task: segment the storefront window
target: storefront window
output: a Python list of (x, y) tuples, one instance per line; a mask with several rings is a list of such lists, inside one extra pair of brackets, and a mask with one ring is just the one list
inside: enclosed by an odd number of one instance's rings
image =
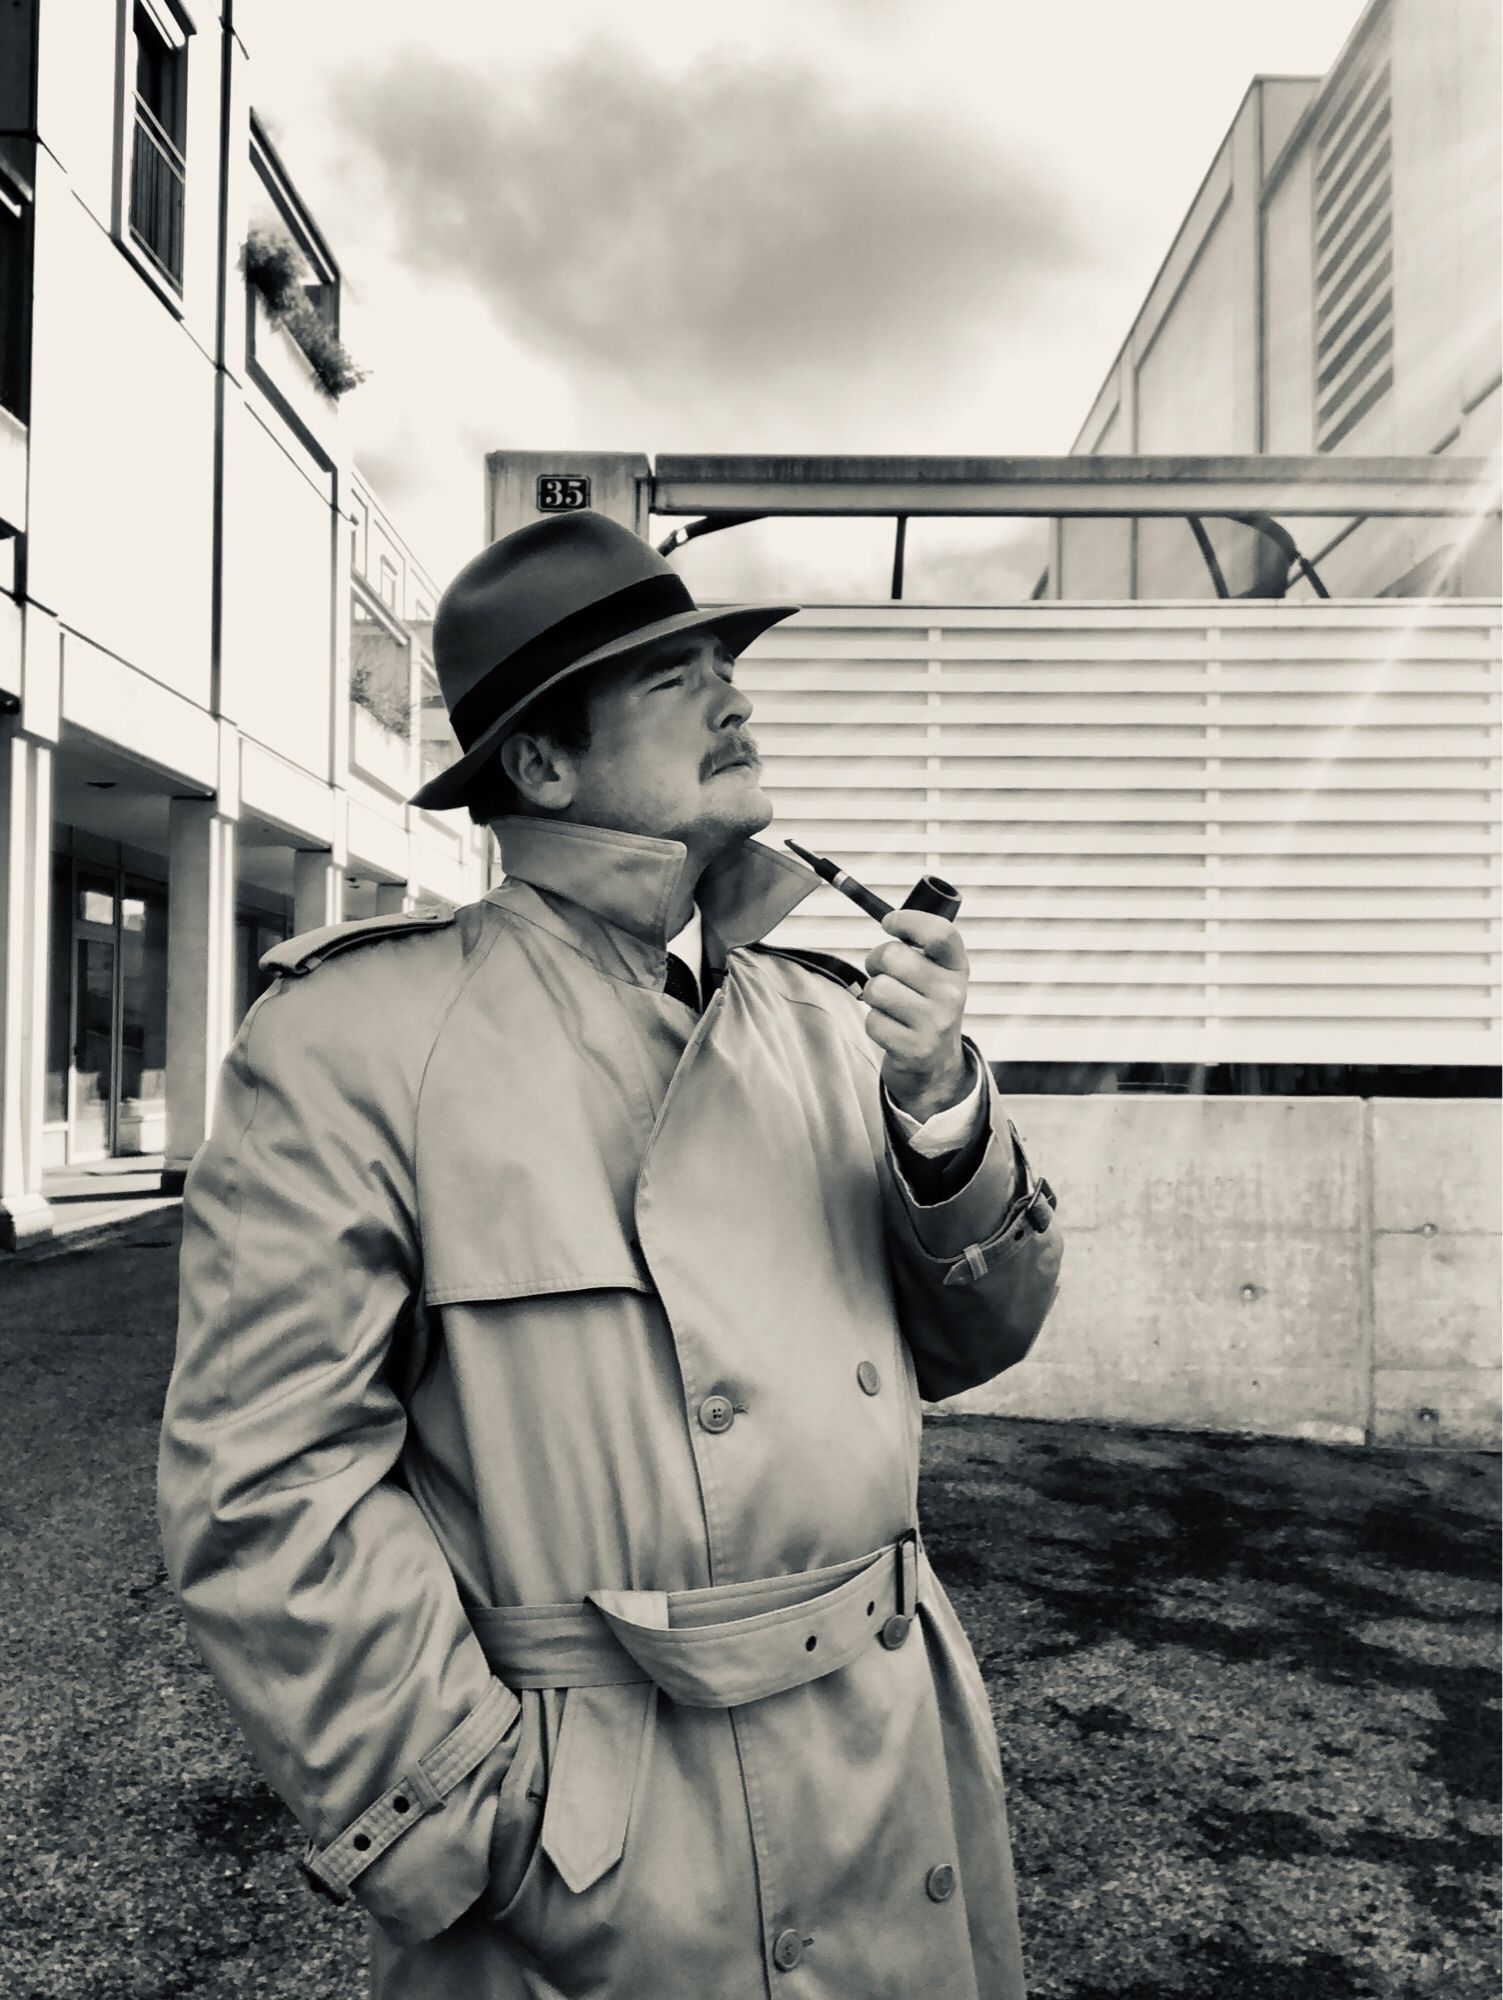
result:
[(84, 1160), (108, 1156), (113, 1149), (112, 1120), (115, 1079), (115, 1014), (117, 959), (117, 878), (80, 867), (77, 871), (73, 950), (74, 1004), (72, 1123), (69, 1148), (70, 1160)]
[(49, 940), (46, 1085), (44, 1119), (47, 1124), (63, 1124), (67, 1118), (70, 1025), (71, 1021), (71, 950), (73, 905), (72, 862), (66, 854), (53, 856)]
[(166, 886), (128, 879), (121, 902), (121, 1071), (116, 1153), (156, 1153), (165, 1147), (167, 944), (168, 904)]
[(260, 957), (290, 934), (285, 923), (262, 913), (242, 911), (237, 916), (236, 934), (237, 1020), (242, 1019), (256, 999), (273, 984), (273, 975), (263, 973), (259, 966)]

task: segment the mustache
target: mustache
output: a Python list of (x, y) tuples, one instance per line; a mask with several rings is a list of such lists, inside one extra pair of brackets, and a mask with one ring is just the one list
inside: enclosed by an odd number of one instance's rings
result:
[(733, 743), (722, 746), (707, 756), (702, 767), (702, 776), (707, 777), (731, 764), (743, 761), (760, 770), (761, 760), (757, 746), (751, 737), (742, 736), (735, 739)]

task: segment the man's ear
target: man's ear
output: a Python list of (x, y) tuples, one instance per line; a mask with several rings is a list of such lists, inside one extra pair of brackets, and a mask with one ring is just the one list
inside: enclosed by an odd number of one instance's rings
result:
[(573, 759), (546, 736), (518, 732), (506, 738), (498, 752), (502, 767), (517, 792), (528, 804), (545, 811), (560, 811), (572, 804), (576, 787), (576, 773)]

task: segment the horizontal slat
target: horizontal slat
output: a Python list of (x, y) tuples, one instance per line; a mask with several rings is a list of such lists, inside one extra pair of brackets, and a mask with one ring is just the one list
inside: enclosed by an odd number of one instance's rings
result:
[(1331, 765), (1399, 783), (1426, 781), (1431, 763), (1448, 779), (1457, 763), (1477, 769), (1485, 784), (1493, 781), (1500, 726), (1359, 727), (1349, 730), (1224, 728), (1208, 742), (1204, 726), (1158, 727), (1144, 724), (1111, 730), (1082, 726), (1078, 731), (1018, 726), (997, 722), (952, 724), (944, 713), (918, 710), (895, 728), (895, 718), (840, 718), (836, 725), (800, 719), (772, 720), (757, 712), (751, 729), (764, 756), (874, 759), (937, 755), (958, 760), (994, 758), (1118, 770), (1128, 777), (1142, 760), (1169, 760), (1177, 767), (1172, 776), (1203, 767), (1208, 756), (1244, 768), (1266, 763), (1275, 774), (1291, 767)]
[(886, 821), (785, 823), (802, 845), (831, 855), (863, 881), (867, 865), (884, 857), (938, 855), (937, 869), (959, 885), (982, 878), (1014, 885), (1184, 882), (1219, 885), (1223, 894), (1243, 889), (1343, 888), (1414, 889), (1429, 895), (1471, 882), (1480, 890), (1497, 881), (1498, 869), (1491, 840), (1480, 839), (1476, 851), (1410, 855), (1325, 852), (1224, 854), (1209, 864), (1202, 841), (1180, 834), (1178, 848), (1137, 841), (1112, 847), (1105, 835), (1092, 831), (1089, 845), (1068, 848), (1062, 838), (1042, 837), (1031, 851), (1016, 838), (1003, 845), (989, 828), (947, 825), (942, 844), (928, 835), (927, 822)]
[[(1120, 941), (1126, 949), (1158, 949), (1186, 933), (1200, 938), (1208, 921), (1218, 927), (1210, 935), (1219, 950), (1305, 950), (1322, 942), (1332, 951), (1478, 950), (1486, 936), (1487, 917), (1479, 923), (1406, 912), (1384, 923), (1375, 909), (1333, 914), (1328, 910), (1291, 913), (1284, 898), (1270, 904), (1276, 914), (1262, 920), (1244, 915), (1209, 914), (1203, 891), (1193, 889), (1179, 899), (1139, 892), (1107, 899), (1053, 888), (1034, 892), (1033, 899), (965, 889), (961, 925), (969, 941), (991, 943), (1017, 938), (1060, 950), (1087, 949), (1104, 939)], [(842, 940), (835, 950), (869, 935), (870, 918), (851, 907), (849, 916), (828, 907), (821, 893), (786, 921)], [(893, 878), (901, 900), (912, 884), (902, 876)], [(1493, 945), (1498, 943), (1497, 918), (1493, 918)], [(1338, 902), (1338, 898), (1322, 897), (1322, 904)]]
[(1213, 1011), (1219, 1019), (1385, 1020), (1442, 1023), (1459, 1020), (1482, 1024), (1498, 1017), (1497, 999), (1484, 989), (1440, 992), (1419, 988), (1352, 989), (1219, 987), (1213, 998), (1205, 988), (1182, 989), (1169, 984), (1109, 987), (1070, 986), (1039, 984), (1025, 988), (984, 984), (971, 987), (969, 1012), (985, 1015), (1044, 1014), (1071, 1017), (1116, 1016), (1128, 1018), (1199, 1019)]
[[(1214, 807), (1169, 790), (1095, 795), (1083, 788), (1070, 795), (1055, 791), (1008, 792), (934, 787), (926, 804), (923, 774), (915, 774), (908, 787), (872, 788), (853, 773), (849, 789), (830, 776), (819, 790), (780, 785), (778, 794), (791, 816), (812, 820), (823, 804), (828, 814), (837, 795), (839, 818), (873, 819), (896, 816), (940, 822), (990, 821), (1005, 827), (1046, 824), (1063, 829), (1096, 825), (1158, 833), (1208, 824), (1293, 825), (1288, 799), (1275, 794), (1223, 790)], [(1450, 838), (1441, 830), (1454, 825), (1480, 841), (1499, 820), (1499, 794), (1385, 792), (1378, 797), (1382, 818), (1375, 818), (1375, 804), (1357, 793), (1300, 793), (1300, 824), (1307, 829), (1316, 826), (1368, 825), (1393, 837), (1399, 823), (1416, 828), (1414, 838)], [(1375, 838), (1373, 851), (1383, 851), (1384, 841)]]
[[(1497, 951), (1488, 954), (1472, 927), (1424, 923), (1381, 925), (1324, 921), (1258, 925), (1220, 923), (1208, 933), (1203, 914), (1156, 925), (1133, 919), (1000, 919), (983, 915), (967, 899), (958, 920), (967, 944), (973, 975), (988, 954), (1002, 954), (1034, 977), (1041, 958), (1065, 962), (1085, 954), (1097, 954), (1116, 962), (1192, 953), (1200, 964), (1209, 949), (1227, 966), (1258, 957), (1276, 966), (1288, 957), (1318, 980), (1353, 978), (1402, 960), (1406, 981), (1420, 964), (1424, 978), (1462, 972), (1462, 960), (1496, 974)], [(877, 942), (870, 918), (854, 911), (849, 925), (817, 917), (787, 922), (812, 942), (817, 936), (830, 939), (829, 949), (844, 952)]]
[[(1373, 794), (1410, 796), (1497, 798), (1501, 787), (1485, 756), (1434, 763), (1394, 760), (1213, 759), (1214, 771), (1200, 758), (1082, 759), (997, 757), (911, 741), (874, 755), (868, 743), (855, 739), (842, 750), (826, 742), (821, 751), (789, 754), (784, 744), (762, 742), (764, 778), (773, 785), (848, 789), (877, 785), (934, 787), (942, 791), (1036, 792), (1053, 796), (1114, 794), (1132, 802), (1153, 794), (1202, 801), (1210, 788), (1225, 793), (1317, 793), (1333, 798)], [(946, 760), (930, 769), (930, 758)]]
[(993, 951), (984, 937), (971, 936), (968, 952), (973, 980), (1007, 990), (1044, 984), (1064, 990), (1090, 985), (1119, 983), (1124, 987), (1216, 984), (1223, 994), (1253, 987), (1270, 987), (1290, 992), (1311, 988), (1347, 988), (1358, 983), (1368, 992), (1389, 988), (1426, 993), (1443, 984), (1453, 995), (1471, 990), (1474, 1004), (1485, 1010), (1485, 997), (1500, 978), (1497, 954), (1405, 955), (1398, 959), (1380, 953), (1337, 956), (1298, 952), (1264, 955), (1251, 951), (1223, 951), (1215, 968), (1208, 967), (1206, 952), (1179, 948), (1167, 951), (1098, 948), (1066, 953), (1038, 950)]
[(1180, 662), (1196, 667), (1211, 659), (1223, 663), (1362, 663), (1379, 667), (1391, 661), (1442, 665), (1488, 661), (1498, 613), (1469, 616), (1452, 606), (1450, 619), (1435, 619), (1427, 602), (1419, 638), (1400, 613), (1376, 618), (1354, 617), (1344, 604), (1312, 616), (1301, 606), (1269, 606), (1258, 619), (1238, 618), (1225, 603), (1210, 614), (1202, 607), (1184, 607), (1188, 615), (1176, 621), (1165, 614), (1174, 607), (1138, 605), (1115, 614), (1105, 606), (1097, 619), (1065, 625), (1033, 613), (1027, 605), (1008, 607), (1008, 622), (966, 626), (953, 612), (930, 620), (906, 607), (890, 607), (871, 626), (846, 630), (819, 623), (822, 613), (806, 612), (770, 629), (744, 657), (745, 670), (800, 659), (855, 670), (870, 662), (940, 662), (944, 672), (964, 673), (967, 663), (1036, 663), (1044, 659), (1115, 666)]
[(1069, 687), (1059, 680), (1020, 677), (988, 697), (918, 686), (905, 690), (870, 693), (836, 683), (803, 690), (759, 691), (752, 686), (754, 727), (907, 729), (934, 723), (948, 728), (1009, 729), (1021, 721), (1041, 735), (1051, 728), (1047, 717), (1034, 712), (1033, 704), (1055, 701), (1064, 707), (1060, 726), (1072, 733), (1171, 732), (1178, 736), (1198, 735), (1210, 726), (1265, 733), (1276, 748), (1319, 731), (1344, 737), (1354, 731), (1380, 740), (1393, 730), (1415, 731), (1426, 745), (1451, 733), (1499, 726), (1503, 708), (1496, 693), (1483, 684), (1448, 692), (1436, 687), (1374, 691), (1354, 684), (1345, 688), (1260, 686), (1228, 692), (1224, 683), (1215, 703), (1201, 693), (1147, 686)]
[[(943, 697), (937, 705), (920, 704), (921, 687), (908, 691), (903, 708), (885, 712), (873, 703), (850, 719), (879, 723), (966, 725), (1096, 730), (1125, 727), (1200, 729), (1322, 729), (1341, 732), (1354, 728), (1394, 728), (1440, 724), (1451, 727), (1497, 726), (1501, 712), (1496, 695), (1477, 692), (1443, 696), (1436, 691), (1388, 696), (1285, 693), (1267, 697), (1257, 694), (1223, 694), (1213, 706), (1206, 698), (1124, 690), (1117, 694), (1044, 692), (1020, 694), (1001, 687), (990, 700)], [(752, 733), (765, 721), (845, 723), (838, 710), (845, 699), (838, 687), (831, 687), (817, 706), (773, 708), (771, 701), (753, 698)]]
[(1284, 1064), (1383, 1065), (1434, 1062), (1439, 1044), (1446, 1063), (1495, 1065), (1499, 1059), (1495, 1032), (1488, 1027), (1448, 1021), (1438, 1023), (1235, 1021), (1201, 1028), (1190, 1022), (1146, 1023), (1139, 1021), (1073, 1019), (1064, 1032), (1054, 1019), (977, 1017), (970, 1029), (984, 1057), (999, 1066), (1005, 1098), (1008, 1062), (1067, 1061), (1125, 1064), (1156, 1061), (1176, 1067), (1214, 1064)]

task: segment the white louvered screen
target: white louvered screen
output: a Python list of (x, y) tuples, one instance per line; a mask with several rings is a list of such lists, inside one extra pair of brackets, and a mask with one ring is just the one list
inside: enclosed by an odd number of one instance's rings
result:
[[(808, 611), (765, 634), (741, 664), (778, 819), (763, 838), (794, 837), (899, 903), (924, 870), (948, 877), (965, 894), (961, 920), (972, 963), (971, 1029), (990, 1059), (1486, 1064), (1499, 1061), (1499, 605), (1407, 601), (1389, 603), (1019, 606), (998, 610), (897, 605)], [(777, 941), (861, 957), (879, 935), (869, 919), (824, 885), (775, 934)]]
[(1340, 83), (1316, 135), (1314, 193), (1316, 444), (1320, 450), (1333, 450), (1393, 386), (1393, 328), (1390, 76), (1386, 27), (1364, 45), (1364, 51)]

